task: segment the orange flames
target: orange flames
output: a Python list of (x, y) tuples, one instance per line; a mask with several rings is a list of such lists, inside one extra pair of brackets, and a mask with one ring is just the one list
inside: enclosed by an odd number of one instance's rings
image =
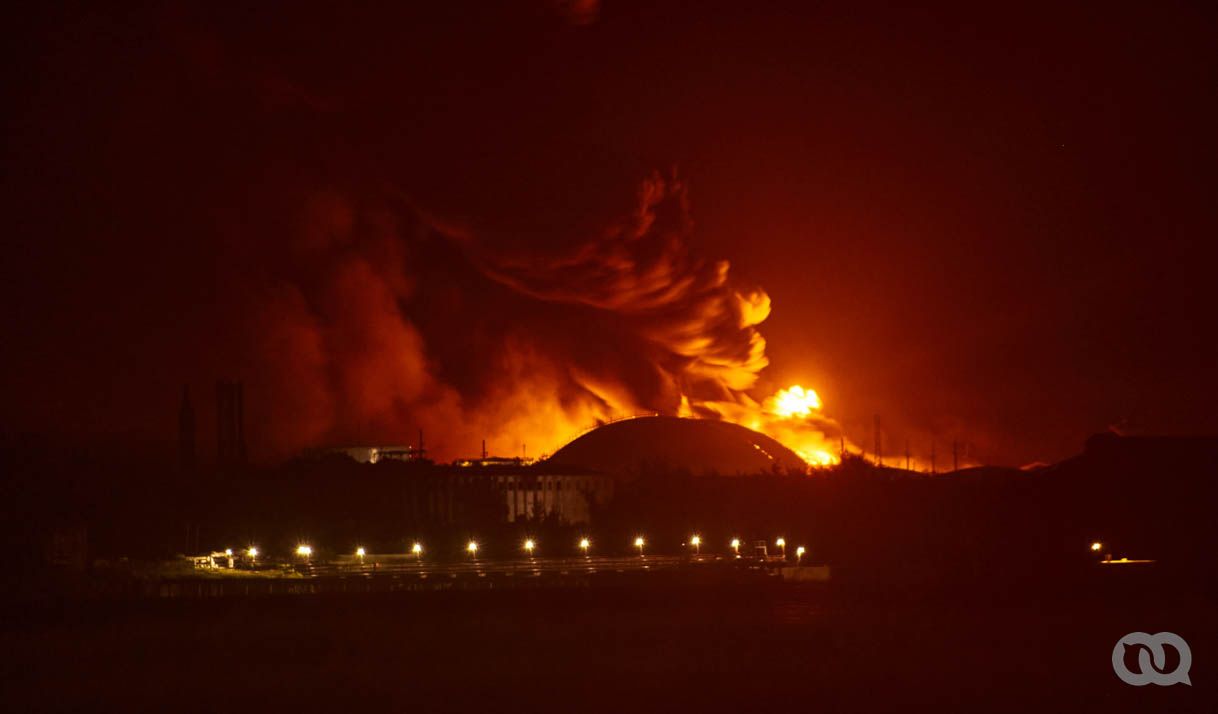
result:
[(814, 390), (805, 390), (801, 385), (794, 385), (786, 389), (781, 390), (767, 401), (767, 406), (772, 413), (783, 418), (810, 416), (814, 410), (820, 410), (822, 406), (821, 400)]
[(840, 461), (838, 453), (844, 442), (834, 443), (839, 438), (831, 435), (840, 431), (835, 422), (821, 413), (822, 403), (817, 393), (800, 385), (793, 385), (776, 393), (759, 403), (745, 395), (738, 395), (735, 401), (723, 401), (694, 403), (684, 400), (679, 415), (692, 417), (708, 415), (738, 424), (772, 437), (792, 450), (812, 467), (822, 467), (834, 465)]
[(818, 394), (812, 389), (805, 389), (800, 385), (793, 385), (774, 394), (764, 402), (765, 412), (772, 418), (763, 423), (761, 430), (788, 446), (812, 466), (830, 466), (840, 461), (824, 430), (828, 423), (821, 414), (822, 403)]
[(264, 389), (258, 423), (268, 425), (260, 440), (282, 455), (317, 444), (400, 444), (425, 430), (429, 455), (441, 461), (477, 454), (482, 444), (494, 455), (535, 457), (553, 452), (575, 434), (599, 422), (646, 413), (727, 420), (772, 436), (815, 467), (837, 463), (840, 427), (824, 415), (817, 391), (794, 385), (764, 399), (751, 396), (769, 362), (760, 325), (770, 316), (771, 300), (762, 289), (736, 281), (727, 261), (705, 259), (691, 249), (692, 224), (683, 183), (655, 175), (641, 183), (636, 208), (591, 234), (556, 242), (550, 251), (529, 251), (477, 228), (454, 227), (420, 214), (420, 226), (399, 226), (384, 207), (328, 194), (310, 203), (302, 236), (285, 251), (277, 283), (267, 288), (252, 318), (255, 375), (250, 380)]

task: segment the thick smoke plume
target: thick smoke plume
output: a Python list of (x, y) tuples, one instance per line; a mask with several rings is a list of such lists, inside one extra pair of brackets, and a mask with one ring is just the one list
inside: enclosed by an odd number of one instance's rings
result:
[[(594, 235), (574, 236), (567, 247), (530, 253), (502, 248), (496, 236), (452, 228), (403, 203), (387, 199), (371, 205), (334, 192), (313, 196), (275, 286), (262, 294), (253, 322), (258, 378), (273, 396), (266, 434), (278, 455), (321, 443), (411, 443), (420, 428), (433, 457), (447, 459), (475, 454), (484, 438), (492, 454), (539, 456), (597, 422), (645, 412), (730, 419), (764, 431), (776, 422), (749, 393), (768, 362), (758, 325), (769, 315), (770, 299), (761, 289), (736, 283), (726, 261), (706, 261), (691, 248), (692, 226), (686, 188), (679, 180), (656, 174), (641, 182), (635, 209)], [(799, 428), (822, 442), (830, 424), (805, 420)]]

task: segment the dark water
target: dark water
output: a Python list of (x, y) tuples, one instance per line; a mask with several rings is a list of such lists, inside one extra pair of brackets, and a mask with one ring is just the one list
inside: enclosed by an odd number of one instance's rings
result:
[[(54, 610), (9, 626), (3, 634), (5, 711), (135, 711), (659, 711), (1010, 711), (1113, 712), (1214, 711), (1218, 618), (1209, 598), (1182, 592), (1164, 602), (1159, 593), (1049, 592), (1037, 588), (1023, 594), (970, 591), (907, 593), (896, 588), (861, 591), (771, 584), (713, 588), (669, 585), (643, 587), (291, 597), (197, 602), (165, 602)], [(1110, 658), (1116, 639), (1131, 631), (1171, 630), (1185, 637), (1193, 647), (1192, 686), (1130, 688), (1113, 675)]]

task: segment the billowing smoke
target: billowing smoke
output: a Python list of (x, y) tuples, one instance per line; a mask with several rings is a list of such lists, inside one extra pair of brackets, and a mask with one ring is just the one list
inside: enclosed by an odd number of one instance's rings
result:
[[(474, 229), (456, 229), (401, 200), (383, 197), (372, 202), (339, 192), (312, 195), (273, 285), (263, 290), (251, 320), (254, 372), (269, 396), (264, 435), (272, 452), (281, 456), (318, 443), (411, 443), (421, 428), (432, 456), (447, 459), (476, 454), (484, 438), (492, 454), (539, 456), (599, 421), (646, 412), (729, 419), (769, 432), (778, 421), (749, 394), (768, 362), (758, 325), (769, 315), (769, 297), (759, 288), (738, 284), (725, 261), (709, 261), (694, 252), (687, 192), (681, 181), (656, 174), (641, 182), (635, 208), (592, 235), (572, 235), (567, 243), (529, 252)], [(833, 425), (816, 418), (782, 424), (822, 443)]]

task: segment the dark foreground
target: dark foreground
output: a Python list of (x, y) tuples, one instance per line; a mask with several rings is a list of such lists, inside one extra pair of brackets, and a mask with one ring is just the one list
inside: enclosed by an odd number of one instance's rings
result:
[[(670, 582), (571, 589), (325, 595), (52, 607), (6, 625), (2, 640), (5, 711), (620, 711), (901, 711), (1122, 712), (1214, 711), (1218, 625), (1212, 594), (1175, 584), (1105, 577), (1064, 588), (943, 588), (913, 592), (892, 587), (798, 586), (773, 582), (705, 587)], [(1193, 646), (1192, 687), (1130, 687), (1114, 677), (1110, 660), (1114, 643), (1134, 630), (1178, 632)]]

